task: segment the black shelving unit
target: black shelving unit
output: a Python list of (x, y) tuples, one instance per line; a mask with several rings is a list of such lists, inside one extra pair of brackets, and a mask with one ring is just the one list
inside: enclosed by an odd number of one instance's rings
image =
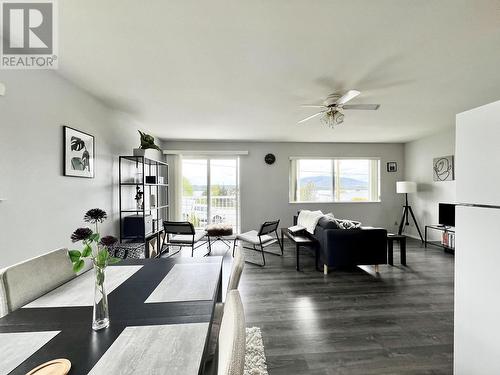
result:
[[(169, 168), (167, 163), (162, 161), (150, 159), (142, 156), (119, 156), (119, 199), (120, 221), (120, 242), (144, 242), (145, 256), (150, 258), (150, 243), (155, 239), (157, 255), (161, 253), (160, 249), (162, 240), (161, 235), (163, 231), (162, 223), (169, 218), (170, 211), (169, 196)], [(137, 220), (142, 222), (143, 229), (140, 236), (136, 233), (132, 235), (124, 233), (124, 218), (131, 215), (136, 216)], [(142, 207), (138, 208), (135, 198), (138, 186), (143, 193), (143, 198)], [(146, 183), (146, 176), (156, 176), (156, 183)], [(152, 222), (151, 229), (147, 224), (145, 219), (150, 216)]]
[(442, 232), (456, 233), (454, 227), (451, 227), (439, 225), (426, 225), (425, 227), (425, 231), (424, 242), (426, 248), (429, 245), (435, 246), (444, 249), (444, 251), (448, 253), (453, 254), (455, 253), (455, 249), (454, 247), (450, 247), (443, 244), (439, 241), (428, 241), (428, 229), (436, 230)]

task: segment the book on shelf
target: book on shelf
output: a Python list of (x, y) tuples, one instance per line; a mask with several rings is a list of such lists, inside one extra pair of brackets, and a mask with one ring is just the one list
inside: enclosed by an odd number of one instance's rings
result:
[(305, 230), (306, 230), (306, 228), (300, 225), (293, 225), (295, 226), (288, 227), (288, 229), (291, 233), (296, 234), (297, 234)]
[(452, 249), (456, 248), (455, 247), (455, 234), (450, 232), (443, 232), (442, 237), (441, 245), (442, 243), (442, 245)]

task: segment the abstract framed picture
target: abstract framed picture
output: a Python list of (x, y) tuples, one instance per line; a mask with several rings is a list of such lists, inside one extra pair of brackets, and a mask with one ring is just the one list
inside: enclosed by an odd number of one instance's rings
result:
[(64, 125), (63, 129), (64, 135), (64, 175), (66, 176), (88, 178), (94, 178), (95, 148), (95, 140), (94, 136), (70, 127)]
[(433, 159), (433, 181), (450, 181), (454, 180), (454, 158), (453, 154), (448, 156), (439, 157)]
[(391, 162), (387, 162), (387, 172), (397, 172), (397, 162), (393, 161)]

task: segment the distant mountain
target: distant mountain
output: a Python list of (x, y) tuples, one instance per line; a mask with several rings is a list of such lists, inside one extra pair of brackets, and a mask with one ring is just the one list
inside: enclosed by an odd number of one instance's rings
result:
[[(324, 176), (312, 176), (310, 177), (305, 177), (300, 179), (300, 183), (302, 186), (307, 184), (311, 182), (319, 189), (331, 189), (331, 178)], [(353, 189), (351, 190), (360, 189), (367, 189), (368, 185), (367, 181), (360, 180), (346, 177), (341, 177), (340, 180), (341, 186), (346, 189)]]

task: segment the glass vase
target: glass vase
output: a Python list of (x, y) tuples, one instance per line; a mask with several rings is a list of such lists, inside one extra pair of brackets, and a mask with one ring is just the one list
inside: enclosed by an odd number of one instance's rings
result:
[(105, 271), (106, 267), (100, 267), (94, 263), (95, 279), (94, 303), (93, 306), (93, 316), (92, 329), (96, 331), (103, 329), (109, 326), (109, 308), (108, 303), (107, 296), (104, 284), (105, 276)]

